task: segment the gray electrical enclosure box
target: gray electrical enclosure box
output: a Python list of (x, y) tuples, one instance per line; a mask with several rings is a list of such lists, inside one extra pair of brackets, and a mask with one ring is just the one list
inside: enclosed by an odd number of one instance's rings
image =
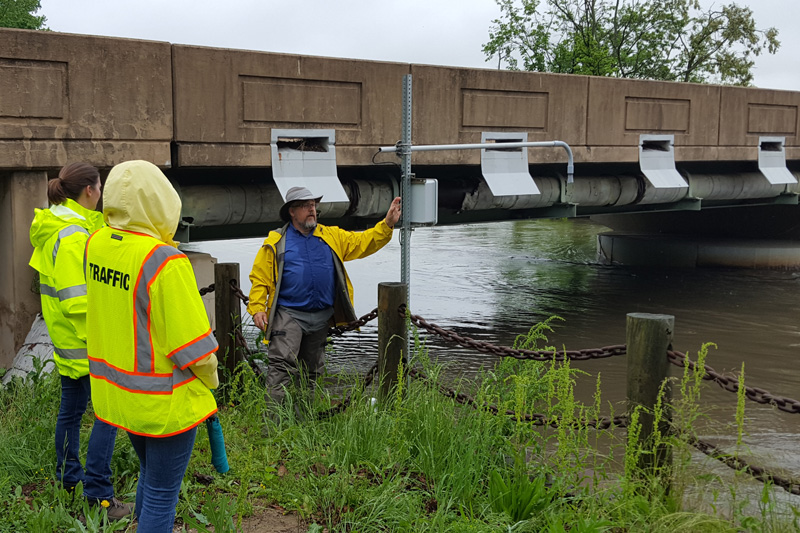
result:
[(403, 212), (409, 214), (411, 224), (417, 226), (426, 226), (435, 225), (438, 220), (438, 181), (435, 179), (412, 178), (410, 190), (410, 205), (403, 205)]

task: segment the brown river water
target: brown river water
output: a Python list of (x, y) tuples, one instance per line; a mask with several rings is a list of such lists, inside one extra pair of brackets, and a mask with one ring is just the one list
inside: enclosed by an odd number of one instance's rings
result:
[[(515, 221), (415, 229), (411, 241), (411, 311), (443, 327), (476, 339), (508, 346), (535, 324), (556, 314), (565, 320), (553, 322), (554, 331), (548, 335), (549, 344), (574, 350), (625, 343), (626, 313), (666, 314), (675, 316), (674, 349), (695, 356), (703, 343), (716, 343), (705, 363), (721, 373), (738, 372), (744, 362), (746, 385), (763, 388), (775, 395), (800, 399), (800, 276), (798, 271), (715, 269), (658, 269), (603, 265), (596, 257), (596, 234), (608, 229), (583, 219)], [(745, 441), (756, 465), (781, 469), (783, 475), (800, 479), (800, 414), (785, 413), (768, 406), (746, 402)], [(398, 231), (390, 244), (373, 256), (346, 264), (355, 288), (356, 313), (365, 315), (377, 305), (377, 283), (400, 280), (400, 247)], [(601, 377), (603, 401), (623, 405), (626, 388), (626, 357), (574, 362), (572, 366), (590, 374), (579, 378), (575, 394), (582, 400), (591, 403), (597, 372)], [(358, 333), (349, 333), (335, 342), (335, 352), (328, 361), (329, 370), (366, 371), (376, 359), (377, 327), (374, 320)], [(706, 381), (702, 395), (703, 410), (718, 424), (707, 439), (724, 448), (731, 443), (737, 396)], [(498, 359), (421, 333), (433, 358), (449, 363), (448, 373), (470, 376)], [(191, 243), (184, 248), (211, 253), (221, 262), (240, 262), (243, 290), (249, 291), (248, 275), (261, 238)], [(800, 497), (785, 495), (797, 507)], [(673, 377), (681, 372), (672, 366)]]

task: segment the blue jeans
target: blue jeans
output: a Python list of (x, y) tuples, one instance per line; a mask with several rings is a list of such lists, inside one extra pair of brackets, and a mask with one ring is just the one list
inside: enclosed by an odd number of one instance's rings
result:
[(140, 460), (140, 473), (136, 491), (135, 513), (138, 519), (138, 531), (150, 533), (172, 533), (180, 487), (190, 459), (197, 431), (196, 427), (185, 432), (165, 438), (145, 437), (128, 432), (132, 445)]
[(114, 496), (110, 465), (115, 443), (117, 428), (96, 419), (89, 439), (85, 472), (80, 460), (80, 430), (82, 417), (86, 410), (90, 394), (90, 378), (88, 375), (77, 379), (61, 376), (62, 395), (55, 433), (55, 439), (57, 462), (56, 477), (67, 489), (72, 489), (82, 481), (85, 495), (88, 499), (109, 500)]

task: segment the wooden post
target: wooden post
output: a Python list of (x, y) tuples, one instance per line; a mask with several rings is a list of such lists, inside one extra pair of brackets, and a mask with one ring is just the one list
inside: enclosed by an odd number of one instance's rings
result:
[(380, 381), (379, 390), (379, 396), (381, 400), (386, 399), (397, 383), (398, 368), (402, 360), (405, 367), (408, 360), (408, 354), (404, 353), (407, 347), (407, 331), (405, 318), (398, 313), (399, 306), (407, 302), (407, 285), (399, 282), (387, 282), (378, 284), (378, 373)]
[[(639, 417), (641, 431), (637, 445), (642, 449), (653, 450), (654, 424), (654, 411), (662, 384), (668, 377), (669, 364), (666, 352), (671, 346), (674, 327), (674, 317), (670, 315), (631, 313), (627, 315), (627, 365), (628, 379), (627, 384), (628, 414), (632, 414), (635, 408), (641, 406)], [(646, 474), (669, 474), (671, 467), (671, 455), (666, 445), (662, 444), (653, 453), (639, 455), (639, 468)], [(658, 427), (663, 439), (668, 434), (670, 416), (668, 403), (671, 399), (671, 388), (667, 382), (661, 402), (661, 421)]]
[[(239, 278), (239, 263), (217, 263), (214, 268), (216, 338), (219, 344), (217, 355), (221, 367), (225, 367), (228, 371), (227, 375), (232, 375), (236, 365), (243, 359), (237, 349), (236, 332), (241, 330), (241, 302), (231, 289), (230, 280), (236, 280), (238, 286)], [(221, 379), (225, 379), (227, 373), (220, 373)]]

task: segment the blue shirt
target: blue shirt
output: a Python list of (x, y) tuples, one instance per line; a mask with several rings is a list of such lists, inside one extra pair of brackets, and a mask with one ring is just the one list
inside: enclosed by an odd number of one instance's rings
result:
[(313, 311), (333, 307), (335, 294), (335, 281), (332, 251), (323, 240), (312, 233), (306, 236), (289, 224), (285, 236), (286, 241), (283, 272), (278, 297), (277, 305), (305, 311)]

